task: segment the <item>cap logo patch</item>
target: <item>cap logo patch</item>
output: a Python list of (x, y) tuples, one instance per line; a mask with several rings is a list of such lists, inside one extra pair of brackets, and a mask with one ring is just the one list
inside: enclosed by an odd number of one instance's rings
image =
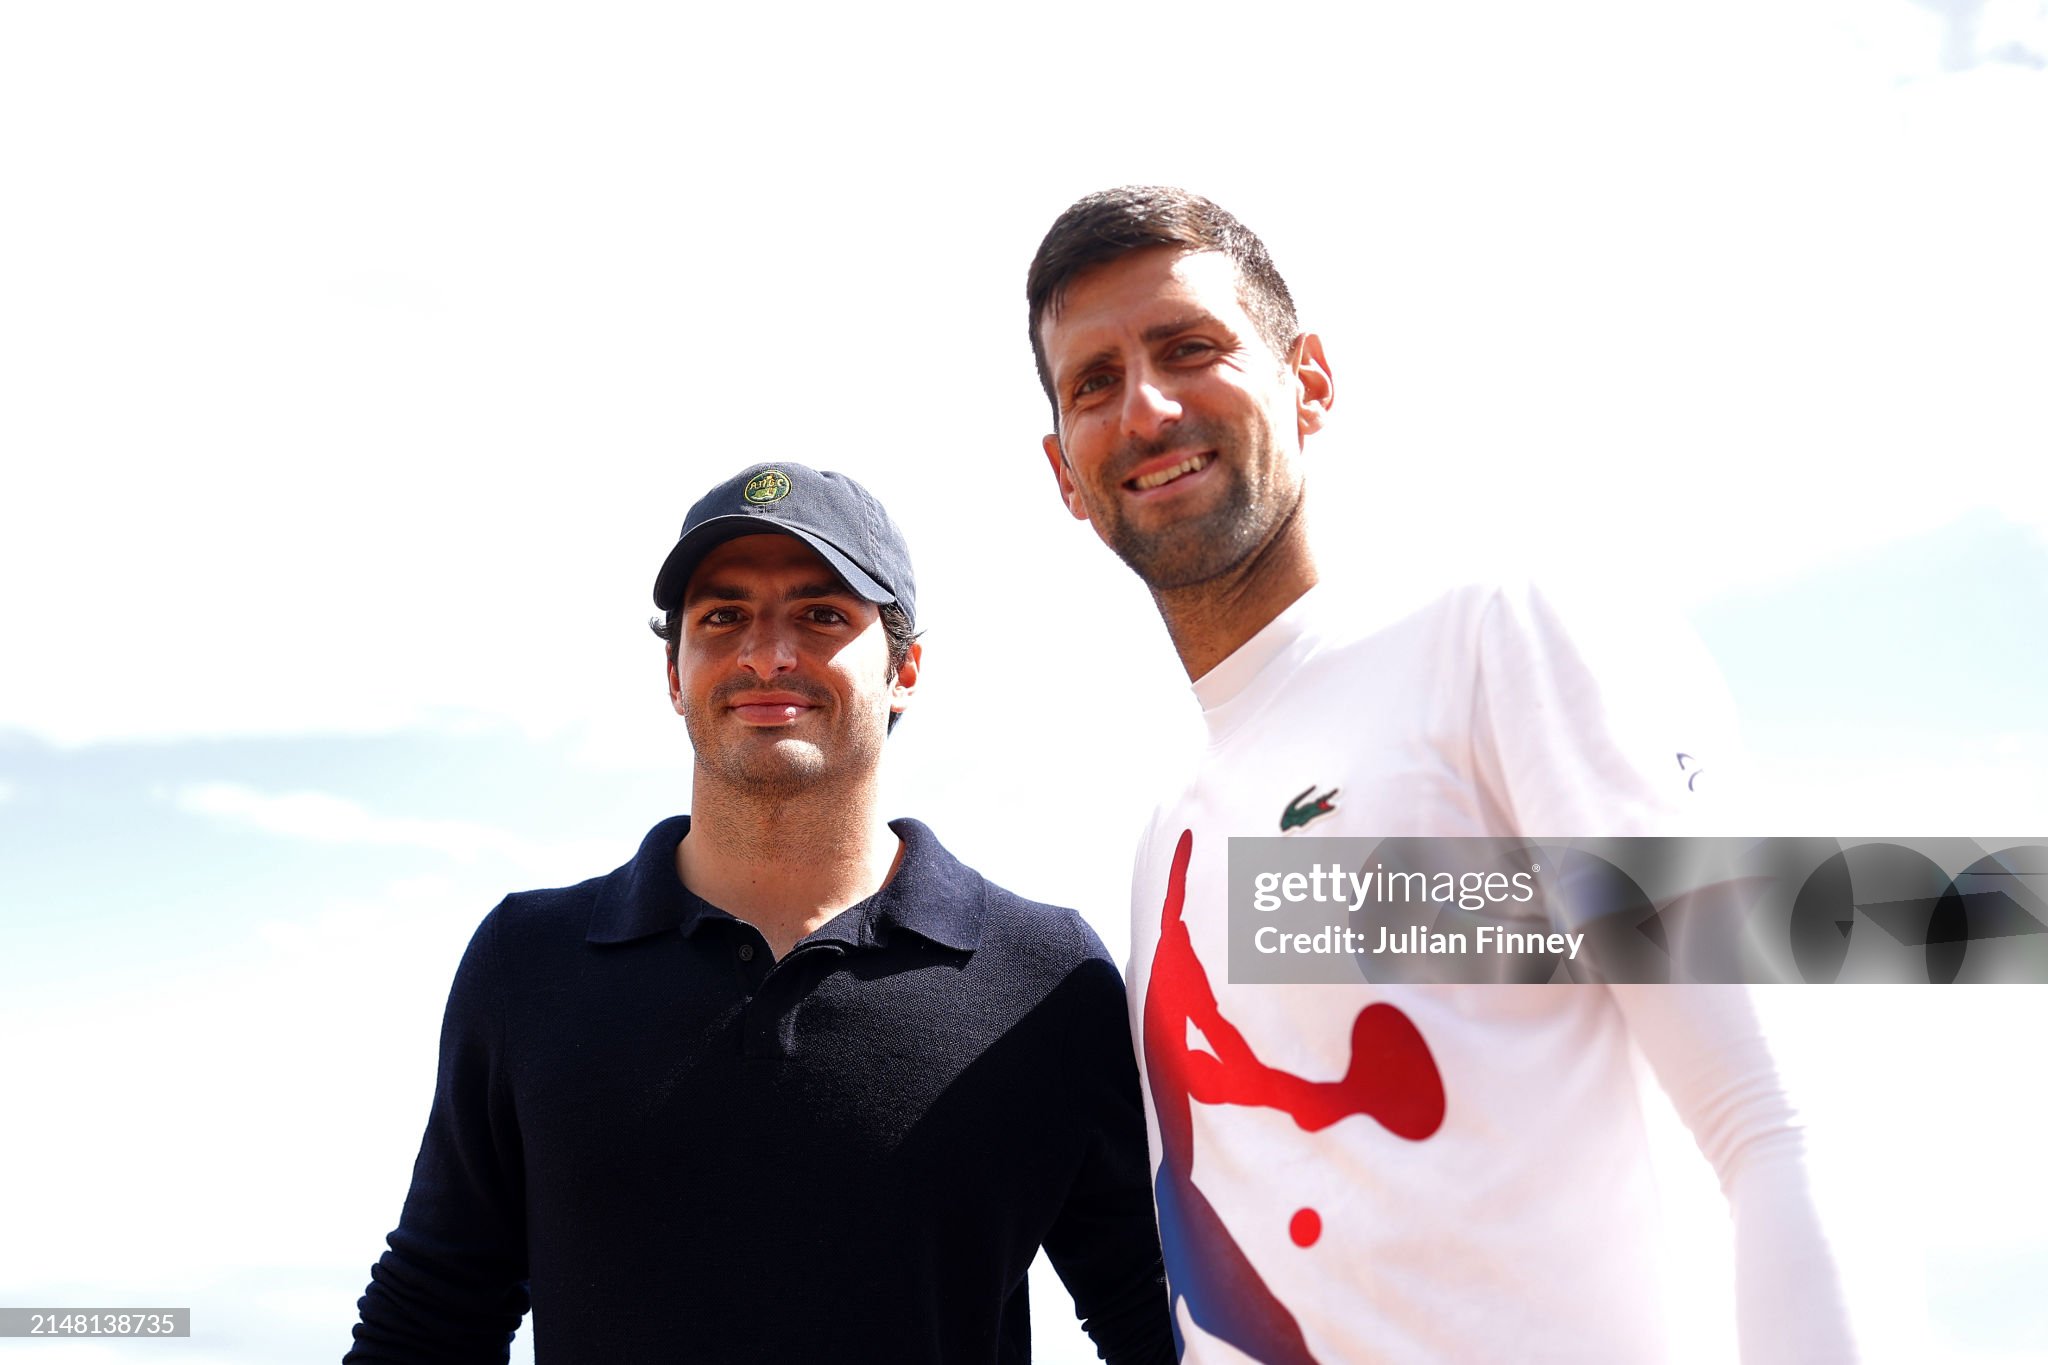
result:
[(743, 497), (746, 502), (757, 505), (771, 503), (787, 496), (791, 488), (790, 479), (779, 470), (766, 470), (750, 479), (743, 488)]

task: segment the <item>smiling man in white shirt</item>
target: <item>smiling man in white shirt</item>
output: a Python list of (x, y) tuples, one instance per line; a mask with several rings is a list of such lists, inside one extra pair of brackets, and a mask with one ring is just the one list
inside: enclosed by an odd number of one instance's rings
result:
[(1694, 777), (1719, 728), (1710, 667), (1664, 667), (1655, 688), (1643, 687), (1551, 597), (1525, 585), (1461, 587), (1410, 613), (1340, 602), (1321, 587), (1307, 526), (1303, 451), (1335, 402), (1332, 367), (1258, 238), (1214, 203), (1175, 188), (1132, 187), (1089, 195), (1059, 217), (1036, 254), (1027, 283), (1032, 343), (1057, 427), (1042, 443), (1061, 497), (1148, 585), (1202, 708), (1208, 740), (1189, 777), (1166, 793), (1136, 856), (1129, 986), (1144, 1080), (1168, 1286), (1186, 1361), (1658, 1360), (1667, 1352), (1649, 1251), (1654, 1194), (1629, 1058), (1631, 1041), (1645, 1054), (1719, 1175), (1735, 1218), (1739, 1336), (1747, 1365), (1853, 1359), (1829, 1251), (1806, 1189), (1800, 1135), (1742, 988), (1608, 986), (1258, 985), (1225, 978), (1225, 851), (1231, 835), (1584, 837), (1683, 833), (1693, 826)]

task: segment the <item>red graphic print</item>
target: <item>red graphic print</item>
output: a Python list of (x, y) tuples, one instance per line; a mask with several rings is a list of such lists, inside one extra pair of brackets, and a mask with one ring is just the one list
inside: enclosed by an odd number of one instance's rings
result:
[[(1312, 1133), (1352, 1116), (1368, 1116), (1399, 1138), (1423, 1141), (1440, 1128), (1446, 1107), (1441, 1078), (1428, 1047), (1406, 1014), (1388, 1003), (1374, 1003), (1359, 1011), (1350, 1028), (1351, 1057), (1342, 1079), (1317, 1082), (1264, 1064), (1221, 1011), (1182, 917), (1193, 832), (1183, 831), (1175, 851), (1142, 1016), (1142, 1046), (1162, 1143), (1162, 1164), (1155, 1184), (1170, 1293), (1202, 1328), (1268, 1365), (1314, 1365), (1298, 1324), (1254, 1269), (1193, 1179), (1192, 1102), (1277, 1108)], [(1311, 1208), (1296, 1212), (1288, 1230), (1295, 1244), (1306, 1247), (1321, 1237), (1321, 1217)], [(1211, 1051), (1195, 1050), (1186, 1041), (1190, 1021), (1200, 1030)]]

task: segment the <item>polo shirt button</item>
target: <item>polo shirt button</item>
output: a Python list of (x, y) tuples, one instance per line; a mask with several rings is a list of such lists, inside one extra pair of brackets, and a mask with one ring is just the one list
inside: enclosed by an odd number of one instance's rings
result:
[(742, 943), (738, 949), (738, 955), (741, 961), (746, 962), (752, 961), (756, 951), (751, 943)]

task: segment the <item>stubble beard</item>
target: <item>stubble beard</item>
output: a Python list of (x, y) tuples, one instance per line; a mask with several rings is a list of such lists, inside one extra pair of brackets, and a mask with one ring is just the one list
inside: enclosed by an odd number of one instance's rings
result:
[[(1207, 426), (1176, 431), (1171, 443), (1127, 443), (1111, 466), (1117, 473), (1102, 502), (1107, 509), (1105, 542), (1154, 594), (1197, 586), (1225, 576), (1258, 553), (1292, 509), (1276, 505), (1279, 489), (1255, 489), (1245, 471), (1249, 462), (1268, 469), (1279, 467), (1268, 449), (1244, 452), (1244, 445), (1218, 429)], [(1215, 451), (1211, 472), (1224, 482), (1208, 510), (1151, 531), (1134, 526), (1117, 511), (1126, 472), (1144, 461), (1188, 444), (1201, 444)], [(1263, 447), (1271, 444), (1263, 432), (1252, 438)], [(1231, 456), (1242, 452), (1259, 457), (1251, 461)]]
[(723, 715), (730, 697), (753, 688), (744, 683), (727, 684), (713, 692), (708, 714), (694, 706), (685, 706), (683, 718), (700, 773), (738, 796), (769, 802), (787, 802), (870, 775), (880, 760), (882, 731), (868, 734), (859, 727), (842, 724), (845, 712), (831, 709), (829, 697), (804, 685), (783, 682), (776, 689), (797, 692), (826, 710), (821, 719), (830, 729), (824, 734), (811, 733), (802, 738), (782, 730), (732, 726), (739, 733), (718, 733), (711, 721)]

